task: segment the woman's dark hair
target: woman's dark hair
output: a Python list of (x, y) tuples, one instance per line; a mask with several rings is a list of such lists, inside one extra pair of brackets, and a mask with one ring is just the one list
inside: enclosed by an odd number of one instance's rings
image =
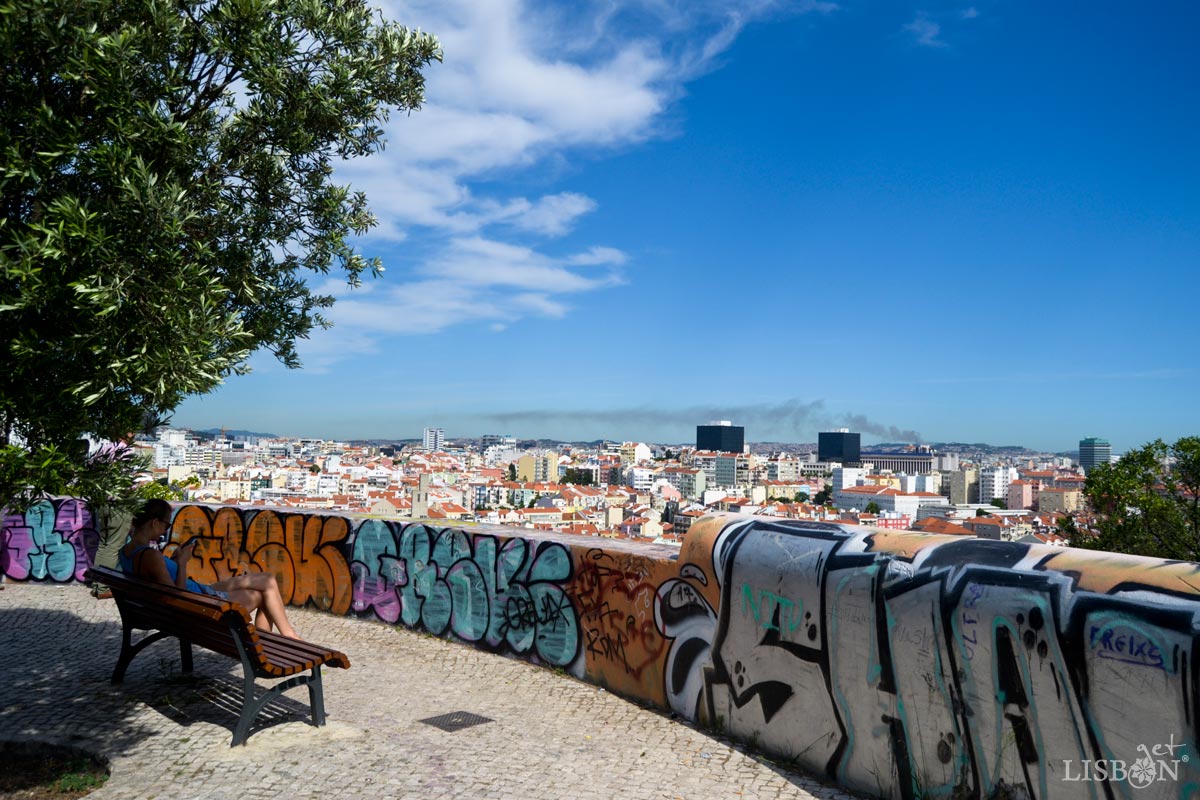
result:
[(147, 501), (137, 513), (133, 517), (132, 522), (135, 527), (141, 526), (150, 521), (156, 519), (170, 522), (172, 514), (172, 507), (167, 501), (156, 498)]

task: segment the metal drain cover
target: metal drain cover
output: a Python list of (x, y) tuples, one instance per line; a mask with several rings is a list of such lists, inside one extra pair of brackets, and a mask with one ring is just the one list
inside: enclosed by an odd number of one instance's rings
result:
[(463, 711), (458, 711), (418, 721), (448, 732), (452, 732), (485, 723), (492, 722), (489, 718)]

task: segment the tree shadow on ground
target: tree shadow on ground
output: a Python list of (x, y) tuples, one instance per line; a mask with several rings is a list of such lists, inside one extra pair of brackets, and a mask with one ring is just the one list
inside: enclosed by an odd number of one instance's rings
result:
[[(189, 676), (180, 675), (180, 649), (175, 638), (166, 638), (149, 646), (133, 660), (121, 685), (109, 682), (121, 648), (121, 627), (117, 621), (89, 622), (67, 611), (31, 608), (0, 608), (0, 741), (45, 741), (73, 745), (111, 757), (134, 750), (143, 741), (164, 731), (154, 716), (144, 713), (147, 707), (185, 728), (195, 723), (209, 723), (228, 729), (230, 741), (240, 713), (243, 697), (241, 664), (194, 646), (194, 672)], [(281, 695), (263, 708), (252, 729), (252, 733), (285, 722), (310, 719), (308, 705)], [(259, 691), (272, 682), (259, 681)]]

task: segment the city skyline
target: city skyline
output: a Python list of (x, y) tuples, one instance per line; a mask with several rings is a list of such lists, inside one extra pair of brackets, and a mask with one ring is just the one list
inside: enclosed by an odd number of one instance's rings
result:
[[(194, 427), (175, 424), (170, 421), (152, 431), (142, 431), (138, 438), (145, 440), (157, 431), (175, 431), (201, 434), (201, 441), (208, 437), (224, 437), (229, 441), (258, 440), (344, 442), (355, 445), (366, 443), (409, 443), (424, 451), (438, 451), (455, 452), (463, 447), (485, 446), (489, 440), (509, 441), (514, 448), (528, 450), (533, 442), (586, 446), (604, 444), (639, 443), (669, 448), (677, 447), (690, 451), (725, 451), (721, 448), (698, 447), (694, 439), (675, 441), (633, 437), (603, 436), (588, 440), (575, 440), (533, 435), (521, 436), (491, 432), (479, 434), (447, 434), (443, 428), (423, 428), (421, 435), (405, 437), (326, 437), (304, 434), (282, 434), (269, 430), (251, 430), (236, 426)], [(890, 452), (896, 448), (913, 446), (917, 451), (927, 451), (931, 448), (943, 448), (934, 452), (957, 453), (979, 446), (998, 450), (1023, 449), (1030, 453), (1048, 456), (1068, 455), (1078, 462), (1085, 440), (1079, 441), (1079, 446), (1056, 451), (1031, 448), (1017, 442), (988, 442), (982, 441), (924, 442), (917, 445), (875, 437), (861, 448), (863, 454), (876, 453), (874, 447), (884, 447)], [(820, 441), (781, 441), (746, 438), (744, 443), (746, 450), (752, 451), (752, 446), (777, 445), (809, 446), (816, 454)], [(823, 431), (821, 435), (845, 435), (846, 429)], [(435, 434), (437, 444), (431, 446), (430, 435)], [(1114, 458), (1124, 454), (1113, 450), (1110, 455)], [(820, 460), (842, 461), (835, 457)], [(859, 437), (859, 433), (850, 431), (849, 435)]]
[(255, 372), (178, 408), (175, 424), (198, 428), (226, 426), (332, 438), (417, 438), (431, 425), (458, 437), (491, 433), (587, 441), (625, 431), (629, 438), (683, 442), (708, 419), (734, 419), (753, 441), (816, 441), (818, 431), (847, 426), (876, 441), (983, 441), (1065, 453), (1089, 435), (1109, 439), (1114, 452), (1194, 433), (1190, 399), (1200, 388), (1200, 371), (1178, 359), (1171, 346), (1191, 333), (1183, 303), (1197, 285), (1200, 158), (1191, 143), (1200, 115), (1195, 9), (1180, 3), (1161, 13), (992, 3), (855, 6), (811, 2), (685, 7), (618, 4), (565, 17), (554, 5), (390, 4), (388, 15), (441, 36), (447, 61), (430, 69), (425, 109), (391, 121), (388, 151), (340, 174), (368, 193), (382, 224), (360, 247), (384, 258), (385, 276), (352, 293), (332, 282), (334, 327), (301, 346), (306, 369), (289, 372), (261, 354), (252, 360)]

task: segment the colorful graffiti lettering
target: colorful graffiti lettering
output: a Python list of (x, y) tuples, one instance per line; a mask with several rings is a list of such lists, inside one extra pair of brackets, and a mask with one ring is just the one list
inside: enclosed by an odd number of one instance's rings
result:
[(353, 586), (348, 562), (343, 553), (343, 546), (349, 535), (349, 525), (344, 518), (339, 517), (226, 507), (215, 509), (189, 504), (178, 509), (174, 515), (169, 542), (164, 552), (170, 555), (178, 545), (194, 538), (198, 539), (191, 576), (200, 582), (211, 583), (248, 570), (271, 572), (275, 575), (284, 601), (298, 605), (309, 603), (336, 614), (349, 612)]
[(98, 538), (92, 513), (82, 501), (68, 498), (39, 501), (22, 514), (4, 512), (0, 539), (0, 574), (16, 580), (48, 580), (57, 582), (80, 581), (95, 556)]
[[(871, 794), (904, 798), (936, 796), (1129, 797), (1131, 788), (1110, 778), (1093, 783), (1063, 781), (1066, 763), (1136, 758), (1138, 748), (1171, 734), (1195, 745), (1195, 659), (1200, 597), (1182, 592), (1177, 576), (1195, 567), (1121, 557), (1122, 575), (1100, 562), (1101, 576), (1087, 576), (1087, 558), (1009, 543), (888, 533), (813, 523), (726, 517), (723, 528), (705, 531), (708, 558), (694, 541), (678, 578), (665, 582), (657, 592), (659, 629), (668, 640), (668, 697), (673, 708), (805, 765), (839, 783)], [(1200, 770), (1181, 760), (1179, 786), (1196, 785)], [(719, 587), (718, 603), (711, 604), (712, 586)]]
[(765, 589), (755, 589), (744, 583), (741, 592), (743, 611), (750, 611), (757, 623), (767, 630), (791, 633), (801, 624), (803, 609), (796, 603), (788, 598)]
[(560, 544), (480, 534), (473, 535), (451, 528), (440, 530), (416, 523), (401, 528), (376, 519), (362, 523), (355, 537), (351, 561), (354, 578), (354, 608), (358, 614), (373, 613), (384, 620), (422, 628), (436, 635), (446, 635), (493, 649), (507, 649), (555, 666), (567, 666), (576, 660), (581, 646), (576, 613), (563, 587), (572, 577), (572, 563), (567, 549)]
[(588, 678), (618, 691), (633, 694), (663, 706), (661, 670), (666, 641), (659, 632), (654, 616), (656, 586), (673, 572), (662, 560), (635, 553), (590, 547), (581, 552), (576, 567), (576, 578), (569, 590), (579, 610), (587, 654)]

